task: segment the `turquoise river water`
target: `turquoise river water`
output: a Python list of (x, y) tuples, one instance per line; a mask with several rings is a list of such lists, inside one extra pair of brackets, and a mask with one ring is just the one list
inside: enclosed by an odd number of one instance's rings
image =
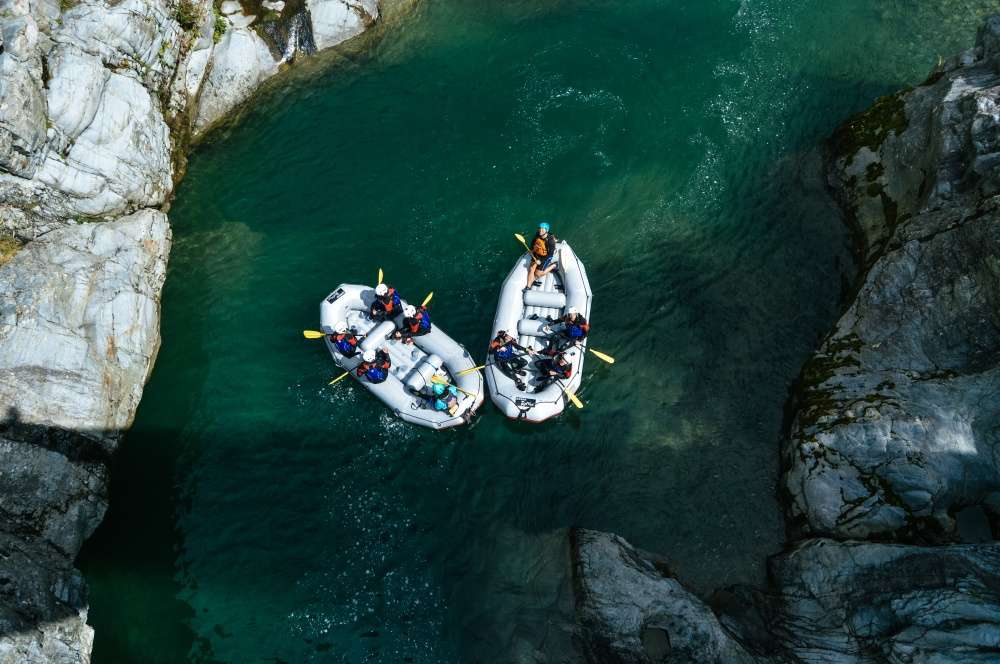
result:
[[(730, 583), (763, 583), (765, 557), (780, 550), (785, 534), (775, 485), (786, 395), (803, 362), (836, 318), (853, 274), (849, 236), (823, 185), (817, 149), (836, 124), (880, 95), (921, 81), (937, 60), (971, 44), (976, 25), (993, 2), (889, 0), (428, 0), (383, 28), (354, 54), (321, 56), (265, 92), (243, 119), (197, 148), (170, 212), (175, 242), (163, 298), (162, 349), (134, 424), (113, 467), (111, 510), (79, 561), (91, 587), (96, 662), (497, 662), (507, 635), (497, 590), (515, 583), (517, 554), (540, 535), (567, 524), (607, 530), (668, 558), (681, 578), (703, 595)], [(302, 340), (301, 329), (316, 327), (319, 301), (339, 282), (373, 282), (379, 267), (412, 300), (434, 290), (434, 320), (482, 359), (501, 281), (520, 251), (511, 234), (545, 218), (587, 264), (594, 293), (591, 345), (618, 358), (613, 368), (590, 358), (580, 396), (587, 406), (537, 428), (509, 423), (487, 402), (472, 427), (437, 434), (402, 424), (352, 381), (327, 387), (335, 369), (321, 343)]]

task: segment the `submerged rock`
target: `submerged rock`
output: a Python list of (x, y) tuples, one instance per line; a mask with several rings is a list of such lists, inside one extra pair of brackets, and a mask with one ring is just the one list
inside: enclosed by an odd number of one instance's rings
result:
[(1000, 280), (1000, 130), (1000, 18), (992, 18), (981, 31), (975, 48), (948, 62), (922, 86), (878, 101), (872, 109), (851, 119), (834, 135), (830, 180), (857, 227), (867, 269), (854, 302), (803, 372), (791, 434), (783, 452), (789, 517), (795, 533), (845, 538), (894, 537), (917, 542), (942, 542), (958, 538), (954, 514), (965, 506), (982, 505), (994, 519), (1000, 516), (1000, 470), (994, 450), (1000, 436)]

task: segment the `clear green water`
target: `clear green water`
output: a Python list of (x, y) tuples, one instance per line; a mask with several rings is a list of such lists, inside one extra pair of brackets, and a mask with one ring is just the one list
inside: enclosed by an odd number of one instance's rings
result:
[[(436, 0), (388, 28), (366, 53), (329, 68), (316, 61), (266, 94), (240, 124), (196, 152), (171, 212), (175, 241), (163, 302), (163, 347), (134, 426), (114, 466), (111, 512), (80, 560), (91, 587), (96, 662), (500, 662), (519, 553), (539, 534), (568, 524), (608, 530), (669, 557), (678, 573), (700, 593), (737, 582), (762, 583), (764, 558), (780, 549), (784, 530), (776, 497), (777, 452), (787, 391), (801, 364), (836, 317), (844, 283), (853, 274), (846, 231), (824, 191), (815, 148), (839, 121), (880, 94), (920, 81), (937, 59), (968, 45), (988, 2), (861, 1)], [(547, 217), (587, 263), (594, 292), (592, 345), (618, 357), (613, 369), (590, 360), (581, 394), (588, 407), (536, 428), (509, 424), (487, 403), (472, 428), (437, 434), (402, 425), (352, 382), (326, 387), (334, 368), (321, 344), (302, 341), (300, 330), (316, 326), (319, 300), (340, 281), (372, 282), (379, 267), (411, 299), (434, 290), (435, 321), (482, 356), (500, 282), (519, 252), (511, 234)]]

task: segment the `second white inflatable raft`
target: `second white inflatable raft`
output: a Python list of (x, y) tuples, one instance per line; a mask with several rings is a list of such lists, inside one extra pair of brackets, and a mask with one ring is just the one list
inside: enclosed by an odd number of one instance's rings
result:
[[(521, 346), (539, 351), (547, 346), (548, 333), (543, 330), (549, 319), (561, 318), (569, 307), (574, 307), (589, 320), (592, 294), (584, 266), (567, 243), (560, 240), (556, 249), (557, 268), (528, 290), (524, 290), (531, 259), (529, 254), (521, 255), (502, 285), (491, 340), (502, 330), (513, 336)], [(568, 400), (565, 394), (566, 387), (575, 392), (581, 383), (586, 341), (581, 346), (568, 350), (565, 355), (573, 367), (570, 379), (544, 383), (535, 367), (534, 358), (529, 357), (524, 378), (525, 390), (519, 389), (514, 380), (494, 364), (492, 356), (488, 358), (485, 373), (493, 402), (509, 418), (539, 423), (564, 411)]]
[[(462, 377), (457, 373), (477, 366), (469, 353), (435, 324), (429, 333), (414, 338), (412, 346), (391, 339), (400, 321), (389, 320), (378, 323), (369, 318), (368, 311), (375, 298), (374, 288), (343, 283), (321, 302), (320, 312), (321, 328), (328, 348), (338, 366), (351, 372), (358, 381), (393, 410), (394, 414), (407, 422), (436, 429), (442, 429), (467, 423), (484, 399), (484, 384), (480, 372), (474, 371)], [(389, 376), (384, 382), (375, 384), (356, 376), (355, 370), (362, 360), (361, 355), (367, 349), (376, 350), (387, 347), (391, 362)], [(434, 410), (430, 397), (434, 375), (461, 389), (457, 413)], [(340, 353), (329, 337), (339, 321), (345, 321), (355, 334), (364, 338), (359, 344), (359, 353), (350, 359)]]

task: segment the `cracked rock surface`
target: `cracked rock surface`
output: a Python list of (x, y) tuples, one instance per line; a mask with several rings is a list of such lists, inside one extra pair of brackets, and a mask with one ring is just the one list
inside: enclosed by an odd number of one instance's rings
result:
[(981, 30), (974, 48), (947, 63), (918, 88), (878, 100), (872, 109), (851, 119), (834, 135), (830, 181), (857, 226), (867, 269), (854, 302), (803, 372), (796, 415), (783, 452), (789, 521), (797, 534), (852, 538), (888, 538), (923, 543), (948, 542), (959, 537), (954, 513), (968, 506), (980, 506), (995, 520), (1000, 514), (1000, 475), (998, 471), (1000, 430), (1000, 274), (1000, 106), (1000, 17), (993, 17)]

